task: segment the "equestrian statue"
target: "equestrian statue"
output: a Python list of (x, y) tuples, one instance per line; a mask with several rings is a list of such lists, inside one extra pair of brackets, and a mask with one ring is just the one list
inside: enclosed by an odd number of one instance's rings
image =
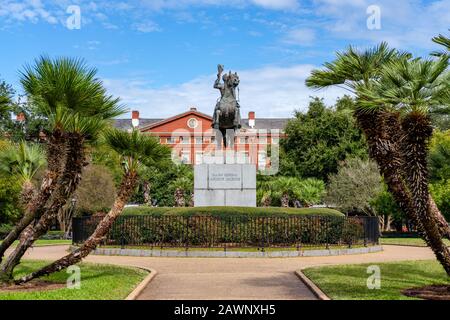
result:
[[(214, 111), (212, 127), (216, 130), (216, 139), (218, 148), (221, 149), (222, 141), (225, 148), (234, 146), (234, 139), (236, 130), (241, 129), (240, 107), (236, 93), (239, 83), (239, 77), (237, 73), (232, 73), (231, 71), (227, 74), (222, 75), (224, 69), (223, 65), (218, 65), (218, 69), (217, 78), (214, 84), (214, 88), (220, 90), (221, 96), (217, 103)], [(220, 82), (222, 78), (223, 83)]]

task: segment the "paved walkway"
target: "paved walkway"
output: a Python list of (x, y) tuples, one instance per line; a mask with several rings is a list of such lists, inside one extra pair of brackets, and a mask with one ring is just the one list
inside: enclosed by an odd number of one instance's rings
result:
[[(310, 291), (293, 273), (297, 270), (312, 266), (396, 261), (434, 259), (432, 252), (427, 248), (399, 246), (384, 246), (384, 252), (366, 254), (342, 256), (314, 257), (275, 258), (180, 258), (146, 257), (102, 256), (88, 256), (86, 261), (91, 262), (153, 268), (158, 271), (157, 275), (138, 298), (143, 299), (213, 299), (217, 300), (232, 299), (254, 299), (258, 300), (269, 299), (316, 299)], [(64, 246), (51, 246), (32, 248), (25, 258), (31, 259), (52, 260), (63, 256), (68, 247)]]

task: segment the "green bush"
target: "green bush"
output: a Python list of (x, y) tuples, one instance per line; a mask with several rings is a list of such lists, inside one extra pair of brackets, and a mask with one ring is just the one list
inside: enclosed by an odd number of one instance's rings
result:
[[(147, 244), (160, 245), (183, 246), (187, 244), (191, 246), (205, 246), (242, 245), (257, 246), (302, 244), (307, 245), (343, 244), (350, 245), (363, 243), (364, 225), (358, 218), (349, 218), (333, 216), (297, 216), (293, 215), (282, 217), (226, 216), (217, 217), (211, 216), (159, 216), (139, 215), (137, 216), (121, 216), (114, 224), (109, 234), (107, 244), (116, 245), (143, 245)], [(90, 227), (95, 228), (95, 224)]]
[(77, 215), (92, 214), (98, 212), (108, 212), (114, 201), (116, 192), (113, 178), (106, 167), (101, 165), (89, 165), (83, 173), (81, 182), (75, 194), (76, 201), (76, 207), (75, 207)]
[(187, 216), (202, 215), (218, 217), (234, 216), (238, 215), (243, 216), (247, 215), (254, 216), (274, 216), (299, 215), (322, 216), (343, 216), (343, 214), (337, 210), (326, 208), (292, 208), (270, 207), (260, 207), (256, 208), (252, 207), (186, 207), (182, 208), (170, 207), (153, 207), (142, 206), (138, 207), (129, 207), (124, 209), (123, 215), (153, 215), (157, 216), (168, 215), (176, 215)]
[(443, 181), (439, 183), (434, 183), (430, 185), (430, 191), (438, 207), (441, 211), (447, 221), (450, 221), (450, 179)]
[(21, 186), (18, 180), (10, 177), (6, 177), (0, 176), (0, 223), (11, 224), (9, 223), (14, 223), (20, 218), (22, 214), (22, 210), (19, 204), (19, 198), (21, 190)]
[(0, 227), (0, 239), (2, 239), (6, 237), (13, 228), (13, 225), (7, 224), (1, 224)]

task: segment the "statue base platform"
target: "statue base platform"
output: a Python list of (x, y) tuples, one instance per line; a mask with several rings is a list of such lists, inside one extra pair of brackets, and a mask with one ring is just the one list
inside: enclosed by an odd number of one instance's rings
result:
[(233, 206), (256, 207), (256, 166), (252, 164), (230, 164), (224, 163), (220, 164), (200, 164), (194, 166), (194, 207), (217, 206)]

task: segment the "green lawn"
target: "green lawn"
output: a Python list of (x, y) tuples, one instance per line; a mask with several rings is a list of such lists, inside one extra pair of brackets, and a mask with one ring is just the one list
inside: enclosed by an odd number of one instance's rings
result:
[[(72, 240), (36, 240), (36, 243), (35, 241), (34, 246), (40, 246), (57, 245), (70, 245), (72, 242)], [(14, 247), (18, 242), (19, 241), (15, 241), (13, 244)], [(0, 243), (2, 242), (0, 239)]]
[[(120, 300), (125, 299), (130, 292), (143, 280), (148, 273), (142, 269), (85, 263), (79, 264), (81, 271), (81, 289), (75, 289), (62, 288), (48, 291), (30, 292), (10, 292), (0, 291), (0, 300)], [(43, 266), (49, 262), (26, 260), (17, 267), (15, 276), (25, 275)], [(59, 283), (66, 283), (69, 274), (64, 270), (41, 279)]]
[[(380, 238), (380, 243), (386, 245), (397, 245), (416, 246), (421, 246), (425, 247), (426, 243), (420, 238)], [(450, 241), (446, 239), (443, 239), (445, 243), (450, 246)]]
[[(310, 268), (303, 270), (304, 274), (309, 278), (323, 291), (332, 299), (341, 300), (389, 300), (412, 299), (401, 294), (401, 290), (416, 287), (434, 284), (450, 284), (450, 280), (446, 275), (439, 263), (433, 260), (425, 261), (414, 261), (387, 263), (378, 263), (355, 265), (345, 265)], [(369, 265), (379, 265), (381, 273), (381, 289), (368, 290), (366, 282), (367, 278), (371, 275), (366, 272)]]

